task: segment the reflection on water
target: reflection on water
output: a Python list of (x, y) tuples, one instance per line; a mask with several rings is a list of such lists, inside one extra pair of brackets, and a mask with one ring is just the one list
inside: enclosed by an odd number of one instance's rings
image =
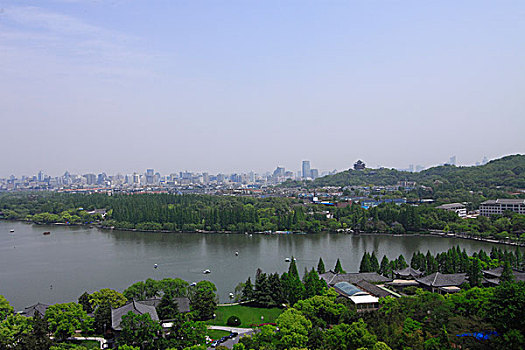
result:
[[(318, 259), (322, 257), (327, 268), (332, 268), (339, 257), (346, 271), (357, 271), (364, 251), (375, 251), (379, 259), (385, 254), (391, 259), (403, 254), (408, 261), (415, 250), (437, 252), (444, 251), (457, 244), (471, 253), (480, 249), (490, 250), (492, 245), (482, 242), (426, 236), (399, 237), (385, 236), (358, 236), (338, 234), (292, 235), (275, 236), (234, 234), (150, 233), (119, 231), (108, 231), (79, 227), (47, 226), (30, 225), (22, 223), (0, 222), (0, 294), (5, 295), (14, 307), (19, 309), (37, 302), (50, 303), (74, 301), (85, 291), (91, 292), (103, 288), (113, 288), (121, 291), (134, 282), (151, 278), (179, 277), (190, 282), (208, 279), (217, 284), (221, 301), (225, 302), (237, 284), (254, 275), (258, 266), (267, 272), (284, 272), (288, 266), (284, 259), (293, 255), (297, 258), (299, 271), (316, 266)], [(201, 274), (204, 269), (210, 269), (212, 273), (208, 275)], [(50, 236), (41, 235), (45, 231), (52, 231)], [(11, 228), (15, 229), (14, 233), (8, 233)], [(239, 256), (234, 255), (239, 250)]]

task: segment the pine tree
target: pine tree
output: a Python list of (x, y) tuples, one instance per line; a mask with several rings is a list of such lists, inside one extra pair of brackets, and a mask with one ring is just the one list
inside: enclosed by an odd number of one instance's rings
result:
[(294, 276), (298, 278), (299, 278), (299, 275), (295, 260), (295, 259), (292, 255), (288, 272), (289, 274)]
[(343, 269), (339, 258), (338, 257), (335, 267), (334, 272), (337, 273), (345, 273), (345, 271)]
[(505, 262), (502, 273), (500, 279), (500, 283), (513, 282), (515, 279), (515, 277), (511, 266), (509, 262)]
[(375, 254), (375, 252), (372, 252), (370, 259), (371, 267), (371, 272), (378, 272), (379, 270), (379, 263), (377, 258)]
[(244, 285), (242, 292), (241, 300), (244, 301), (248, 301), (253, 300), (254, 296), (254, 288), (250, 277), (248, 277), (248, 279)]
[(78, 304), (80, 304), (84, 310), (85, 312), (89, 314), (93, 312), (93, 310), (92, 306), (90, 302), (90, 298), (88, 293), (86, 292), (84, 292), (78, 299)]
[(371, 262), (369, 253), (365, 252), (363, 255), (360, 265), (360, 267), (359, 272), (362, 273), (367, 272), (371, 272)]
[(396, 262), (396, 266), (398, 270), (400, 270), (404, 269), (408, 267), (408, 265), (405, 260), (404, 256), (401, 254), (398, 258)]
[(323, 261), (321, 257), (320, 256), (318, 264), (317, 269), (318, 274), (322, 274), (326, 272), (325, 270), (325, 266)]
[(387, 277), (391, 277), (392, 273), (389, 260), (387, 256), (385, 255), (384, 255), (381, 261), (381, 263), (379, 271), (380, 274)]
[(474, 258), (472, 261), (471, 265), (468, 272), (468, 276), (469, 282), (472, 287), (481, 285), (482, 277), (481, 262), (479, 258)]

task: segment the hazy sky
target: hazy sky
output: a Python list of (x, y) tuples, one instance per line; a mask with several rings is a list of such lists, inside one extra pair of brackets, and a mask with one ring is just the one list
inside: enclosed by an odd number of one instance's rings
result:
[(311, 161), (313, 169), (346, 169), (359, 158), (371, 166), (407, 167), (409, 163), (427, 165), (442, 163), (455, 154), (460, 164), (473, 164), (486, 155), (489, 159), (525, 151), (525, 1), (245, 1), (65, 0), (48, 1), (0, 0), (0, 176), (32, 174), (43, 168), (49, 174), (97, 172), (124, 173), (151, 167), (164, 173), (182, 170), (221, 172), (272, 170), (278, 165), (297, 171), (303, 158)]

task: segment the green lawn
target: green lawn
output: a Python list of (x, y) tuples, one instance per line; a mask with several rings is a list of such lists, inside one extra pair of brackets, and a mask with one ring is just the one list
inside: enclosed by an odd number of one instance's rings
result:
[(100, 344), (98, 341), (92, 340), (78, 340), (74, 341), (69, 341), (68, 343), (79, 345), (86, 347), (88, 349), (100, 349)]
[[(208, 324), (213, 325), (227, 326), (226, 324), (227, 320), (230, 316), (234, 315), (240, 318), (242, 324), (238, 327), (248, 327), (252, 324), (269, 323), (274, 323), (277, 318), (284, 310), (277, 308), (265, 309), (267, 308), (258, 308), (239, 305), (235, 305), (231, 306), (219, 306), (216, 311), (217, 318), (207, 321)], [(264, 320), (261, 320), (261, 316), (263, 316)]]
[(215, 330), (209, 329), (208, 331), (208, 335), (211, 339), (216, 340), (221, 338), (230, 334), (230, 332), (221, 330)]

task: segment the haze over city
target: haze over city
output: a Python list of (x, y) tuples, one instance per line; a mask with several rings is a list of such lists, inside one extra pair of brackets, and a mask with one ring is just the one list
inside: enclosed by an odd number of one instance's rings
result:
[(459, 164), (470, 164), (524, 151), (525, 41), (525, 3), (516, 1), (415, 2), (264, 2), (82, 1), (0, 1), (0, 113), (2, 158), (0, 176), (35, 174), (42, 169), (51, 174), (99, 172), (126, 173), (153, 167), (163, 173), (182, 170), (220, 172), (272, 171), (278, 165), (296, 172), (306, 158), (320, 170), (347, 169), (359, 158), (371, 166), (407, 168), (409, 164), (438, 165), (455, 155)]

